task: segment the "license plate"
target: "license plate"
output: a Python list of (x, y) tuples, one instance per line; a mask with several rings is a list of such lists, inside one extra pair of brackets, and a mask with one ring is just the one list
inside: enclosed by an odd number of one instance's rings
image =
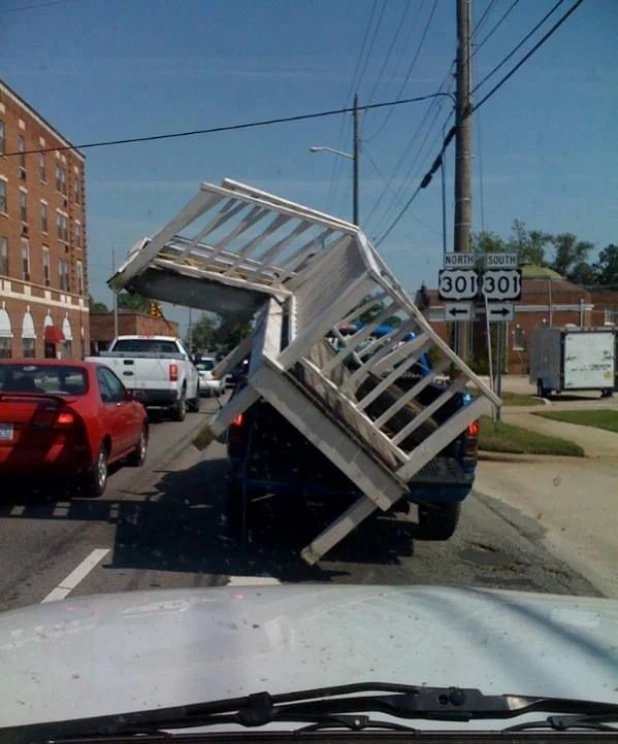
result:
[(0, 423), (0, 440), (8, 441), (13, 439), (13, 424), (6, 424)]

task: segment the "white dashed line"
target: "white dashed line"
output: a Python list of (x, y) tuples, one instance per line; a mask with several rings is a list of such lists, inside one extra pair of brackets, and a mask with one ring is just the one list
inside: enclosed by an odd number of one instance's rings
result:
[(42, 600), (42, 603), (57, 601), (65, 599), (77, 586), (97, 565), (104, 558), (108, 555), (111, 549), (95, 549), (57, 586)]

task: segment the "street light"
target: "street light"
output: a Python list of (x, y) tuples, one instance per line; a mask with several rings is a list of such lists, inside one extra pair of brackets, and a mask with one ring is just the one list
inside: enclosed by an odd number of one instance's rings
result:
[(360, 148), (359, 125), (358, 95), (354, 97), (353, 121), (354, 125), (353, 132), (353, 153), (351, 154), (330, 147), (322, 146), (313, 146), (308, 149), (313, 153), (328, 152), (349, 159), (353, 161), (353, 222), (357, 227), (359, 224), (359, 160)]

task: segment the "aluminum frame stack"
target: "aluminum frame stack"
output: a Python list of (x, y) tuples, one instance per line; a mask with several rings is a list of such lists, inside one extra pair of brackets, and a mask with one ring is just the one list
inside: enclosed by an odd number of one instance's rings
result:
[[(195, 445), (203, 449), (228, 428), (234, 418), (264, 397), (349, 478), (364, 495), (301, 551), (304, 559), (312, 565), (376, 509), (387, 510), (408, 493), (410, 479), (463, 432), (466, 427), (501, 401), (440, 338), (400, 285), (369, 240), (356, 226), (229, 179), (220, 187), (205, 183), (187, 206), (154, 237), (139, 244), (109, 283), (114, 289), (135, 288), (153, 298), (225, 313), (258, 315), (254, 331), (216, 368), (217, 375), (224, 375), (249, 356), (248, 385), (223, 406), (196, 437)], [(436, 360), (432, 371), (410, 386), (401, 385), (403, 377), (430, 351)], [(470, 404), (445, 417), (448, 402), (471, 382), (479, 394)], [(427, 385), (449, 371), (451, 379), (437, 399), (425, 407), (419, 402)], [(374, 330), (388, 321), (394, 330), (376, 339)], [(344, 337), (340, 329), (353, 323), (356, 331)], [(360, 323), (370, 310), (370, 321)]]

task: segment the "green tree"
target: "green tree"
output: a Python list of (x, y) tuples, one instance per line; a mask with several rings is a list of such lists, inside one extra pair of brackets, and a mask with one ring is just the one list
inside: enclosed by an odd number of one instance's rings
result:
[(516, 219), (513, 222), (510, 236), (506, 242), (505, 249), (509, 252), (517, 253), (520, 263), (526, 263), (544, 267), (547, 263), (546, 254), (547, 247), (551, 244), (552, 238), (551, 234), (536, 230), (528, 230), (522, 220)]
[(106, 304), (102, 302), (97, 301), (89, 294), (89, 308), (90, 312), (99, 312), (97, 313), (110, 312)]
[(217, 321), (209, 314), (203, 313), (197, 322), (192, 325), (190, 337), (188, 337), (184, 340), (191, 351), (205, 351), (212, 350), (215, 344), (217, 325)]
[(587, 262), (588, 256), (595, 246), (590, 242), (581, 240), (571, 233), (562, 233), (551, 237), (551, 242), (554, 254), (550, 266), (560, 274), (570, 280), (574, 279), (573, 272), (576, 266), (580, 265)]
[(214, 339), (216, 346), (221, 350), (225, 352), (229, 352), (235, 347), (247, 336), (251, 333), (252, 329), (251, 324), (245, 321), (231, 320), (222, 320), (216, 329)]
[(608, 287), (618, 287), (618, 245), (612, 243), (607, 246), (600, 253), (597, 260), (593, 266), (595, 273), (596, 282), (601, 286)]
[(127, 310), (134, 312), (149, 313), (150, 307), (152, 300), (138, 294), (131, 294), (122, 290), (118, 295), (118, 309)]

